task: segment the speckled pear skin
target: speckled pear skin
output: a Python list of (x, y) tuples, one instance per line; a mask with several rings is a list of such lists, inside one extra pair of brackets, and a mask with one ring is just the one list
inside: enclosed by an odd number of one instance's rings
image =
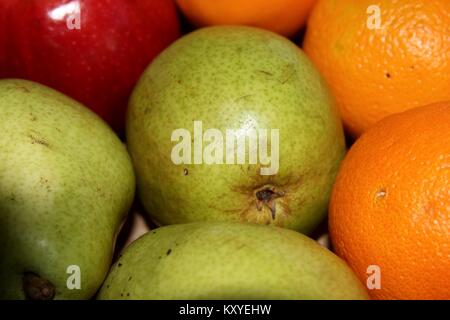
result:
[[(221, 26), (201, 29), (178, 40), (155, 59), (142, 76), (130, 100), (127, 121), (127, 141), (137, 175), (138, 192), (145, 207), (153, 219), (161, 225), (202, 221), (243, 221), (275, 225), (308, 233), (325, 217), (332, 184), (345, 151), (343, 129), (333, 101), (321, 77), (303, 52), (289, 40), (268, 31), (250, 27), (236, 26)], [(193, 134), (193, 120), (202, 120), (204, 129), (217, 128), (225, 135), (225, 129), (255, 128), (280, 129), (279, 173), (271, 176), (260, 175), (260, 165), (209, 165), (203, 164), (175, 165), (171, 160), (171, 150), (176, 143), (170, 140), (174, 129), (185, 128)], [(257, 207), (254, 193), (266, 186), (273, 187), (285, 194), (275, 201), (276, 216), (274, 220), (269, 206)]]
[[(109, 127), (93, 113), (73, 100), (49, 88), (25, 80), (0, 80), (0, 285), (0, 299), (25, 299), (22, 283), (24, 273), (31, 272), (47, 279), (56, 287), (55, 299), (84, 299), (92, 297), (100, 286), (110, 266), (116, 234), (131, 204), (135, 186), (134, 175), (131, 161), (124, 146)], [(81, 270), (81, 290), (68, 290), (66, 283), (69, 276), (65, 271), (69, 265), (78, 265)]]
[(99, 299), (367, 299), (366, 290), (346, 264), (338, 257), (309, 238), (297, 232), (277, 227), (247, 223), (225, 222), (198, 222), (188, 224), (167, 226), (151, 231), (131, 244), (112, 268), (98, 296)]

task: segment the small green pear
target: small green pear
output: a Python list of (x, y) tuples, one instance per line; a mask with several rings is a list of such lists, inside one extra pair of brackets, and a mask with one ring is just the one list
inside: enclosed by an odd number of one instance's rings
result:
[(297, 232), (282, 228), (248, 223), (226, 222), (198, 222), (196, 223), (166, 226), (151, 231), (132, 243), (114, 265), (98, 295), (98, 299), (364, 299), (368, 297), (365, 289), (351, 270), (341, 259), (309, 238)]
[(241, 221), (269, 224), (310, 233), (325, 216), (332, 185), (345, 150), (342, 126), (332, 98), (320, 75), (301, 49), (287, 39), (268, 31), (245, 26), (218, 26), (198, 30), (178, 40), (156, 58), (142, 76), (130, 100), (127, 122), (127, 142), (136, 170), (139, 195), (146, 209), (156, 222), (162, 225), (200, 221)]
[(75, 101), (58, 92), (44, 86), (24, 80), (0, 80), (0, 299), (80, 299), (91, 298), (101, 285), (110, 266), (116, 236), (133, 199), (135, 183), (131, 161), (125, 147), (109, 127), (93, 113)]

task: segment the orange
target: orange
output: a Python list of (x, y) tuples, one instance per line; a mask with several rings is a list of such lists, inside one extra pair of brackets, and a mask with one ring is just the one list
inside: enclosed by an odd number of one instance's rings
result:
[(214, 25), (224, 25), (237, 24), (248, 25), (268, 29), (286, 36), (292, 36), (304, 25), (309, 12), (317, 0), (176, 0), (181, 10), (192, 23), (200, 27)]
[[(381, 289), (368, 290), (372, 297), (380, 299), (450, 299), (450, 101), (424, 107), (420, 107), (387, 117), (376, 124), (361, 136), (352, 147), (343, 162), (336, 181), (331, 198), (329, 224), (331, 239), (337, 254), (344, 259), (364, 282), (371, 276), (369, 284), (375, 284), (373, 276), (380, 276)], [(374, 270), (368, 269), (369, 265), (379, 267), (379, 274)]]
[(304, 49), (327, 80), (337, 101), (345, 125), (349, 133), (356, 137), (377, 121), (391, 114), (434, 102), (450, 100), (450, 0), (323, 0), (318, 2), (311, 14), (304, 42)]

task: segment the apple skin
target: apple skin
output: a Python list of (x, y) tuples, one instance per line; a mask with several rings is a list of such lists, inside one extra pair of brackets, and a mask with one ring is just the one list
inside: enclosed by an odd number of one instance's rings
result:
[[(68, 95), (89, 107), (103, 118), (119, 133), (123, 130), (126, 106), (130, 94), (139, 77), (146, 67), (158, 53), (180, 36), (180, 28), (175, 3), (171, 0), (0, 0), (0, 8), (7, 6), (4, 12), (6, 19), (0, 23), (0, 47), (6, 48), (7, 52), (0, 51), (0, 77), (22, 78), (42, 83)], [(57, 17), (57, 11), (62, 12), (71, 5), (80, 5), (80, 29), (68, 29), (67, 20), (73, 11), (65, 10), (68, 14)]]
[(7, 72), (6, 69), (7, 64), (6, 63), (6, 50), (7, 46), (6, 41), (6, 37), (7, 33), (6, 28), (6, 6), (8, 5), (9, 1), (10, 0), (0, 0), (0, 78), (1, 78), (5, 77)]

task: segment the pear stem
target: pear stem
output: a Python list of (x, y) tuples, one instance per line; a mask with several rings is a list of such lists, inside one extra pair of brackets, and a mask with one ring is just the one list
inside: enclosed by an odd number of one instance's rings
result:
[(282, 191), (276, 191), (274, 187), (266, 187), (262, 189), (257, 191), (255, 195), (256, 195), (257, 200), (256, 201), (256, 205), (259, 212), (262, 208), (263, 204), (267, 206), (270, 210), (271, 211), (272, 219), (275, 220), (276, 216), (276, 212), (275, 199), (280, 198), (278, 197), (283, 197), (285, 193)]
[(49, 280), (45, 279), (34, 273), (30, 272), (25, 272), (23, 278), (23, 289), (27, 300), (53, 300), (55, 293), (55, 287)]

